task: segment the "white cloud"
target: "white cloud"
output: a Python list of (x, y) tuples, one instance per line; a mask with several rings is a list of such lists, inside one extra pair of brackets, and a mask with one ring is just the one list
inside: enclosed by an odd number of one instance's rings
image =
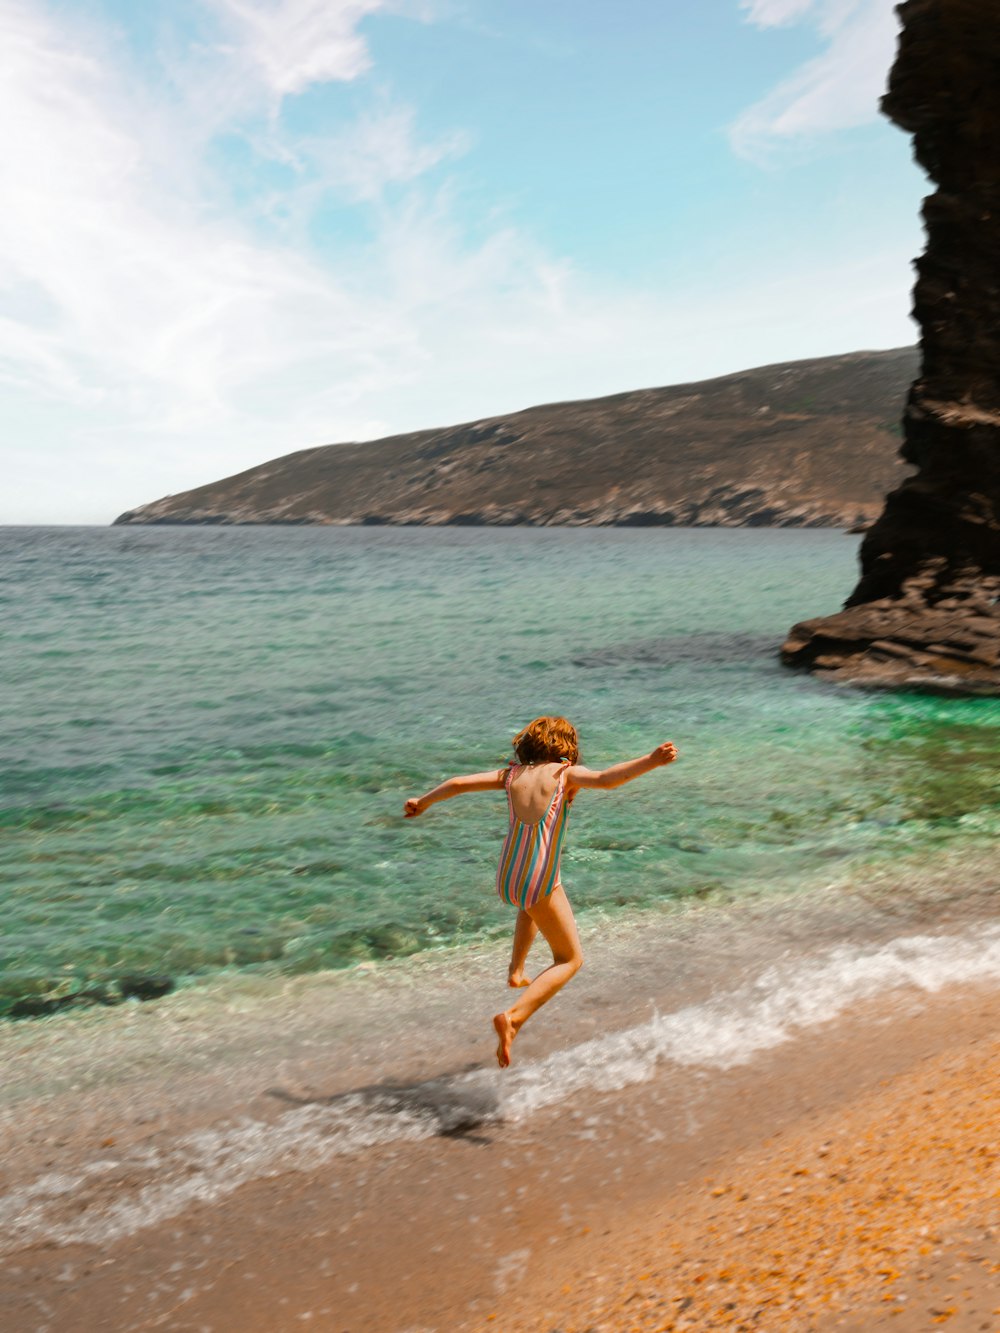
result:
[(371, 66), (365, 42), (356, 29), (363, 17), (385, 7), (386, 0), (206, 0), (223, 21), (232, 39), (231, 53), (252, 70), (272, 95), (279, 99), (305, 91), (311, 84), (355, 79)]
[(816, 136), (861, 125), (875, 119), (894, 54), (898, 23), (894, 13), (894, 0), (742, 0), (749, 21), (764, 28), (810, 19), (828, 44), (824, 53), (806, 63), (758, 102), (744, 111), (730, 128), (730, 140), (737, 154), (766, 164), (780, 150), (812, 141)]
[(782, 26), (796, 21), (814, 7), (817, 0), (740, 0), (740, 8), (746, 12), (748, 21), (759, 27)]

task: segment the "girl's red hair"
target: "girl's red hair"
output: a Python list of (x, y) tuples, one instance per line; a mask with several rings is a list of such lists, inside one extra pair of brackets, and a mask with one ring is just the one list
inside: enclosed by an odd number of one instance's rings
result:
[(512, 743), (518, 759), (521, 763), (557, 762), (565, 758), (575, 765), (579, 760), (578, 734), (574, 726), (563, 717), (542, 716), (533, 720), (514, 737)]

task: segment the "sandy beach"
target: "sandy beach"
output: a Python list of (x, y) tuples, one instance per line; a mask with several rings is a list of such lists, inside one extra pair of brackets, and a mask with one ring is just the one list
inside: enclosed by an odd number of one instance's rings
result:
[(498, 1326), (530, 1330), (557, 1324), (566, 1333), (588, 1330), (758, 1329), (845, 1330), (900, 1329), (916, 1333), (941, 1325), (966, 1332), (1000, 1330), (1000, 1178), (997, 1127), (1000, 1122), (1000, 996), (952, 994), (919, 1022), (891, 1023), (880, 1034), (899, 1070), (871, 1080), (879, 1071), (881, 1052), (873, 1051), (856, 1093), (834, 1108), (827, 1102), (837, 1080), (814, 1084), (817, 1105), (749, 1150), (723, 1155), (703, 1178), (687, 1183), (654, 1218), (619, 1237), (607, 1266), (567, 1273), (558, 1298), (548, 1294), (545, 1320), (518, 1303), (516, 1320), (496, 1314)]
[(13, 1333), (147, 1329), (280, 1332), (310, 1326), (338, 1333), (428, 1333), (432, 1330), (804, 1329), (1000, 1330), (1000, 1176), (995, 1162), (1000, 1091), (1000, 946), (992, 920), (927, 908), (901, 923), (897, 905), (859, 920), (847, 898), (825, 903), (704, 911), (585, 938), (588, 964), (562, 1003), (551, 1005), (519, 1039), (511, 1071), (492, 1069), (482, 1017), (500, 994), (504, 946), (489, 943), (458, 965), (429, 956), (387, 970), (191, 990), (156, 1004), (8, 1026), (4, 1033), (1, 1327)]

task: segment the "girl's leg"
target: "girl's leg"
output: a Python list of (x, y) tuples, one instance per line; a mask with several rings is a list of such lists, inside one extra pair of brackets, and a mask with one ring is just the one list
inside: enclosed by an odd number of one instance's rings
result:
[(514, 988), (527, 987), (531, 981), (524, 974), (524, 969), (529, 950), (539, 928), (525, 909), (519, 909), (516, 919), (511, 958), (508, 975), (508, 985)]
[(510, 1051), (513, 1041), (524, 1022), (570, 980), (582, 965), (582, 953), (575, 921), (567, 896), (560, 884), (547, 898), (526, 911), (542, 932), (552, 951), (554, 963), (536, 977), (509, 1010), (494, 1017), (494, 1026), (498, 1035), (497, 1059), (502, 1068), (510, 1064)]

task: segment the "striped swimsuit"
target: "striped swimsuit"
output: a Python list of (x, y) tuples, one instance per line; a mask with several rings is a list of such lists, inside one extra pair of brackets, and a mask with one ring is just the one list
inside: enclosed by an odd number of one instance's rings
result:
[(535, 823), (524, 823), (516, 817), (511, 796), (511, 782), (524, 766), (513, 764), (508, 770), (505, 780), (509, 808), (510, 824), (501, 852), (497, 875), (497, 892), (502, 901), (521, 908), (531, 907), (547, 896), (559, 885), (560, 851), (568, 813), (568, 804), (565, 799), (565, 775), (569, 761), (563, 761), (563, 767), (558, 774), (556, 789), (549, 807), (541, 819)]

